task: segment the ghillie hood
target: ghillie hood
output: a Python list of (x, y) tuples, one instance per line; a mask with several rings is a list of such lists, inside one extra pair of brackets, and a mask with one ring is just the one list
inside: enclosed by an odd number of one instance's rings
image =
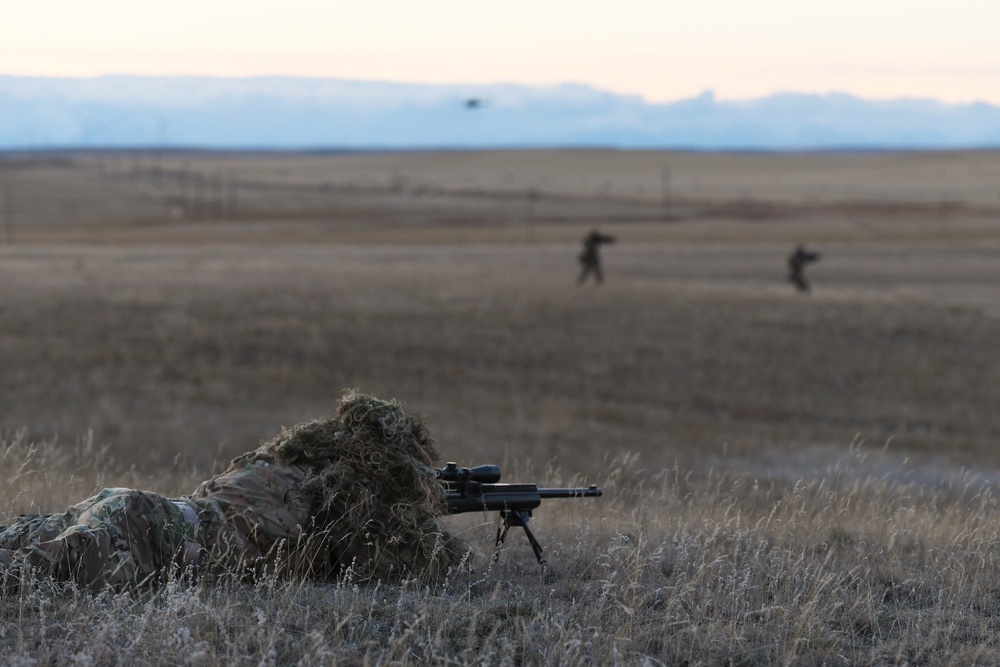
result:
[(399, 576), (405, 574), (439, 574), (458, 561), (464, 547), (447, 534), (438, 517), (446, 513), (445, 496), (434, 470), (440, 455), (420, 416), (408, 414), (397, 401), (386, 401), (350, 390), (343, 395), (336, 418), (315, 420), (283, 430), (275, 439), (262, 445), (251, 457), (271, 459), (280, 465), (306, 465), (311, 471), (301, 490), (315, 495), (316, 518), (332, 558), (342, 566), (351, 565), (360, 576)]

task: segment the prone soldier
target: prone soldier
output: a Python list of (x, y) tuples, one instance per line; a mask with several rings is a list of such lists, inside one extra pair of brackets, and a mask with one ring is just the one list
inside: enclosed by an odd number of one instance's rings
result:
[(420, 418), (405, 413), (399, 404), (352, 392), (343, 396), (336, 418), (314, 421), (288, 429), (255, 450), (234, 459), (227, 470), (200, 485), (191, 495), (175, 499), (136, 489), (108, 488), (58, 514), (20, 516), (13, 524), (0, 528), (0, 578), (10, 585), (33, 573), (98, 589), (107, 586), (119, 589), (158, 582), (173, 569), (245, 578), (273, 574), (331, 577), (351, 566), (358, 575), (385, 578), (442, 574), (465, 554), (462, 542), (448, 535), (438, 517), (448, 512), (434, 465), (440, 456)]

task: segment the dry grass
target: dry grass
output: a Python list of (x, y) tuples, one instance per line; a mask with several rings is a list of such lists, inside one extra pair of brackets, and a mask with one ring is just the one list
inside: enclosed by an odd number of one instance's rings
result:
[(959, 464), (996, 465), (998, 348), (999, 271), (982, 247), (924, 248), (822, 247), (827, 256), (809, 273), (816, 287), (812, 297), (799, 297), (783, 280), (783, 248), (675, 246), (624, 241), (605, 253), (608, 284), (575, 286), (574, 243), (530, 246), (483, 245), (219, 247), (15, 247), (2, 249), (4, 373), (0, 374), (1, 429), (28, 429), (29, 439), (75, 438), (90, 431), (120, 459), (151, 471), (180, 457), (205, 468), (254, 447), (286, 426), (331, 414), (341, 389), (353, 386), (398, 399), (428, 416), (447, 458), (515, 460), (529, 450), (540, 463), (568, 457), (593, 475), (608, 452), (640, 451), (649, 467), (760, 460), (812, 445), (841, 450), (856, 437), (925, 457), (945, 454)]
[[(854, 446), (819, 476), (791, 483), (716, 472), (694, 481), (669, 470), (649, 477), (628, 456), (616, 461), (600, 480), (608, 494), (598, 503), (552, 503), (539, 513), (536, 526), (554, 566), (546, 577), (537, 570), (526, 544), (513, 539), (497, 565), (478, 555), (437, 586), (358, 584), (349, 573), (329, 584), (266, 579), (254, 585), (208, 585), (178, 580), (156, 593), (88, 594), (76, 588), (35, 582), (4, 598), (0, 644), (9, 664), (490, 664), (587, 663), (610, 664), (995, 664), (1000, 658), (996, 618), (1000, 552), (998, 506), (988, 483), (969, 474), (944, 488), (909, 479), (907, 466), (883, 475), (869, 473), (882, 454)], [(31, 456), (54, 463), (48, 475), (82, 480), (107, 475), (108, 466), (84, 447), (77, 459), (54, 455), (61, 448), (41, 442), (30, 455), (25, 444), (4, 443), (7, 461)], [(23, 481), (21, 494), (40, 493), (34, 500), (42, 506), (64, 496), (62, 489)], [(489, 526), (485, 519), (467, 530), (487, 545)]]
[[(13, 664), (447, 663), (814, 664), (993, 664), (1000, 660), (996, 631), (998, 437), (1000, 300), (999, 155), (991, 153), (794, 156), (572, 152), (349, 156), (71, 156), (70, 162), (0, 160), (0, 181), (16, 202), (15, 243), (0, 245), (0, 487), (0, 521), (17, 512), (54, 512), (104, 486), (121, 484), (178, 495), (285, 426), (331, 415), (342, 387), (359, 387), (423, 413), (447, 460), (502, 464), (507, 479), (570, 484), (575, 473), (606, 486), (602, 500), (548, 502), (534, 520), (554, 568), (543, 580), (525, 543), (516, 538), (495, 568), (482, 555), (439, 588), (269, 581), (248, 587), (206, 587), (181, 581), (154, 595), (97, 596), (41, 584), (4, 599), (0, 643)], [(236, 173), (244, 184), (234, 215), (178, 209), (182, 167), (192, 173)], [(574, 284), (579, 239), (596, 224), (620, 237), (604, 254), (608, 282), (601, 287)], [(804, 298), (784, 282), (784, 256), (801, 239), (825, 253), (809, 273), (815, 292)], [(493, 524), (481, 516), (449, 518), (487, 553)], [(670, 167), (673, 221), (663, 221), (662, 163)]]

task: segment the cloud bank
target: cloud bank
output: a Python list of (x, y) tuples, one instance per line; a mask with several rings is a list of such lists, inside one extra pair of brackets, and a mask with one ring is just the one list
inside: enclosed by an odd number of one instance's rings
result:
[(792, 150), (1000, 148), (1000, 107), (984, 104), (951, 105), (929, 100), (872, 101), (843, 94), (814, 95), (789, 93), (742, 101), (718, 100), (710, 93), (675, 102), (658, 104), (573, 83), (554, 87), (429, 85), (281, 77), (241, 78), (110, 76), (80, 79), (0, 76), (0, 149), (105, 148), (166, 147), (216, 149), (346, 149), (350, 150), (557, 147), (596, 147), (713, 150)]

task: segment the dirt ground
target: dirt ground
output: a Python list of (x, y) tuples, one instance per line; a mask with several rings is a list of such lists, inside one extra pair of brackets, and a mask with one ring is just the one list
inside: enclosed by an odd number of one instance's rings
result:
[[(921, 473), (943, 482), (966, 467), (990, 474), (1000, 466), (1000, 160), (1000, 153), (703, 154), (596, 151), (512, 151), (487, 153), (319, 154), (82, 153), (0, 155), (0, 431), (75, 442), (90, 432), (123, 462), (145, 470), (184, 465), (216, 466), (287, 425), (330, 414), (345, 386), (393, 397), (424, 413), (447, 458), (466, 464), (494, 462), (532, 474), (553, 467), (593, 475), (609, 457), (633, 451), (648, 470), (725, 468), (795, 477), (827, 465), (856, 442), (916, 462)], [(606, 282), (577, 284), (579, 240), (595, 226), (618, 240), (602, 250)], [(806, 272), (813, 291), (799, 294), (787, 281), (786, 256), (799, 241), (823, 254)]]

